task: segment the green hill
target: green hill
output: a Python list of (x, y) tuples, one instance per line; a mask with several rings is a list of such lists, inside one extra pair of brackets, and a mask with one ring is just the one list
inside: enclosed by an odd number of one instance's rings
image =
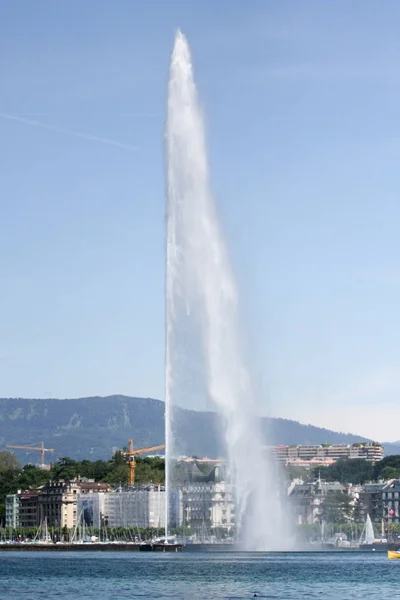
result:
[[(75, 459), (106, 459), (118, 448), (126, 446), (130, 437), (134, 438), (136, 448), (164, 443), (164, 402), (149, 398), (138, 398), (116, 395), (105, 397), (93, 397), (74, 399), (0, 399), (0, 449), (8, 445), (29, 445), (44, 441), (45, 445), (57, 451), (46, 459), (53, 461), (59, 457), (68, 456)], [(265, 443), (276, 444), (352, 443), (367, 440), (361, 436), (336, 432), (284, 419), (262, 419), (265, 433)], [(219, 443), (217, 415), (211, 412), (186, 411), (180, 411), (179, 426), (185, 429), (184, 439), (191, 441), (182, 448), (182, 453), (200, 456), (216, 457), (224, 453)], [(21, 462), (39, 462), (39, 453), (15, 450)], [(400, 453), (400, 446), (386, 445), (386, 454)]]

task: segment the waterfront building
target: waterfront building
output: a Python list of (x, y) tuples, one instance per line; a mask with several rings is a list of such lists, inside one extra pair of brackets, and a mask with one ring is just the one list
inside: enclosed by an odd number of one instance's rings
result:
[(85, 523), (86, 525), (101, 529), (105, 524), (105, 503), (104, 498), (106, 494), (103, 492), (94, 492), (89, 494), (81, 494), (78, 498), (78, 519), (81, 524)]
[(382, 489), (382, 519), (387, 521), (389, 523), (400, 523), (400, 509), (399, 511), (400, 503), (400, 480), (393, 479), (386, 483)]
[(5, 524), (7, 529), (15, 529), (19, 527), (19, 516), (20, 498), (20, 494), (18, 493), (16, 494), (11, 494), (6, 496), (5, 517)]
[(371, 463), (375, 463), (383, 459), (384, 454), (384, 450), (381, 444), (374, 442), (369, 443), (358, 442), (353, 444), (324, 444), (283, 446), (267, 447), (268, 450), (272, 450), (279, 462), (285, 465), (306, 466), (316, 466), (316, 462), (321, 461), (320, 465), (328, 465), (340, 459), (363, 459)]
[(81, 494), (85, 496), (94, 492), (107, 492), (111, 489), (108, 484), (95, 482), (94, 480), (77, 478), (68, 482), (62, 480), (55, 482), (51, 481), (41, 488), (40, 494), (38, 496), (38, 508), (39, 524), (47, 521), (48, 527), (72, 528), (76, 526), (78, 522), (78, 499)]
[(38, 498), (40, 493), (40, 489), (31, 489), (19, 494), (19, 526), (22, 528), (36, 528), (40, 522), (38, 518)]
[(232, 485), (223, 481), (221, 482), (200, 482), (184, 485), (181, 489), (181, 525), (189, 529), (193, 534), (207, 537), (213, 534), (213, 530), (220, 529), (228, 531), (234, 526), (234, 509)]
[(47, 522), (48, 527), (68, 528), (69, 529), (77, 525), (77, 498), (80, 492), (79, 484), (75, 481), (67, 482), (61, 480), (56, 482), (50, 481), (42, 488), (41, 493), (38, 497), (39, 517), (39, 524)]
[(94, 480), (77, 478), (70, 482), (61, 481), (55, 482), (51, 481), (39, 488), (13, 494), (6, 496), (6, 528), (36, 528), (46, 521), (48, 527), (73, 528), (77, 523), (77, 498), (81, 495), (85, 496), (94, 492), (107, 492), (111, 490), (109, 484), (94, 482)]
[(320, 479), (308, 482), (295, 483), (289, 489), (288, 495), (290, 506), (290, 510), (298, 525), (320, 523), (322, 518), (322, 506), (327, 494), (331, 492), (345, 492), (347, 488), (338, 482), (327, 482)]
[(106, 497), (104, 506), (105, 514), (104, 518), (106, 524), (110, 527), (114, 527), (165, 528), (165, 488), (150, 486), (147, 488), (135, 488), (131, 490), (113, 492)]
[(106, 526), (114, 528), (118, 527), (131, 528), (165, 528), (165, 487), (150, 485), (119, 490), (107, 493), (101, 492), (95, 492), (88, 494), (81, 494), (78, 499), (78, 515), (87, 525), (99, 528)]
[(359, 499), (360, 507), (358, 520), (361, 522), (365, 522), (368, 514), (372, 521), (376, 523), (381, 522), (383, 517), (383, 491), (386, 486), (386, 482), (380, 481), (382, 482), (370, 483), (366, 483), (363, 485), (359, 494)]
[(208, 458), (199, 459), (191, 458), (181, 458), (174, 467), (175, 476), (174, 487), (169, 492), (168, 506), (169, 510), (169, 523), (172, 528), (184, 526), (186, 532), (203, 539), (212, 537), (219, 530), (229, 531), (234, 525), (235, 517), (232, 485), (229, 481), (227, 463), (223, 459), (212, 460)]
[(101, 482), (97, 482), (92, 479), (83, 478), (79, 478), (75, 481), (79, 482), (80, 494), (90, 494), (96, 492), (100, 492), (107, 493), (112, 491), (111, 486), (107, 483)]
[(285, 462), (285, 466), (304, 468), (311, 469), (317, 467), (327, 467), (333, 465), (336, 461), (332, 458), (327, 458), (321, 457), (323, 458), (313, 458), (309, 460), (303, 459), (295, 459), (289, 460)]

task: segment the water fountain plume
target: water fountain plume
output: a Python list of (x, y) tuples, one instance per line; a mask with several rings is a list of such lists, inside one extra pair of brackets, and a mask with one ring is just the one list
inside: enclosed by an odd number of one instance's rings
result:
[[(263, 449), (258, 406), (253, 393), (251, 379), (242, 356), (242, 345), (238, 331), (238, 294), (226, 246), (219, 226), (215, 204), (210, 189), (204, 126), (194, 79), (189, 47), (185, 36), (178, 29), (171, 58), (168, 87), (168, 101), (166, 134), (167, 173), (166, 310), (166, 412), (167, 484), (171, 485), (173, 460), (179, 453), (179, 442), (174, 432), (174, 410), (177, 405), (187, 402), (188, 389), (182, 389), (182, 356), (187, 367), (192, 351), (202, 363), (201, 373), (206, 393), (222, 417), (226, 450), (236, 496), (236, 525), (245, 548), (254, 550), (281, 549), (286, 538), (285, 517), (279, 497), (279, 486), (273, 464)], [(166, 515), (172, 514), (169, 506)]]

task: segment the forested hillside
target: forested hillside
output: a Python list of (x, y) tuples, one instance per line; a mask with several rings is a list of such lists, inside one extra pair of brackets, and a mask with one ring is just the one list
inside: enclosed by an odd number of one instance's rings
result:
[[(134, 438), (135, 448), (164, 443), (164, 403), (156, 399), (119, 396), (72, 399), (0, 399), (0, 449), (8, 444), (17, 445), (37, 444), (43, 440), (46, 446), (56, 449), (54, 454), (49, 454), (47, 460), (53, 462), (58, 458), (68, 456), (76, 460), (89, 459), (107, 459), (119, 448), (126, 446), (130, 437)], [(367, 440), (360, 435), (340, 433), (284, 419), (262, 419), (266, 444), (288, 444), (351, 443)], [(219, 441), (217, 416), (214, 412), (180, 411), (179, 420), (183, 442), (182, 453), (201, 456), (217, 457), (224, 453)], [(21, 463), (39, 462), (39, 453), (15, 450), (16, 454)], [(386, 445), (385, 450), (387, 454), (400, 453), (400, 446)]]

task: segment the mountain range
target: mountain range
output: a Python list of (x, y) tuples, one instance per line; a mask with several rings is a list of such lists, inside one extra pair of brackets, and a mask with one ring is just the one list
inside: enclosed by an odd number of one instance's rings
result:
[[(46, 462), (53, 462), (58, 458), (68, 456), (75, 459), (108, 459), (119, 448), (127, 446), (129, 438), (133, 436), (136, 449), (164, 443), (164, 419), (165, 405), (161, 400), (116, 395), (104, 397), (91, 397), (75, 399), (40, 399), (0, 398), (0, 450), (7, 445), (37, 445), (43, 440), (46, 447), (56, 449), (53, 454), (46, 457)], [(337, 432), (281, 418), (262, 418), (262, 429), (266, 444), (273, 445), (336, 443), (351, 443), (371, 440), (359, 435)], [(219, 441), (217, 413), (178, 409), (179, 414), (177, 435), (184, 441), (181, 448), (182, 453), (187, 455), (217, 457), (224, 453)], [(15, 450), (16, 455), (21, 462), (39, 462), (40, 452)], [(386, 443), (385, 454), (400, 454), (400, 444)]]

